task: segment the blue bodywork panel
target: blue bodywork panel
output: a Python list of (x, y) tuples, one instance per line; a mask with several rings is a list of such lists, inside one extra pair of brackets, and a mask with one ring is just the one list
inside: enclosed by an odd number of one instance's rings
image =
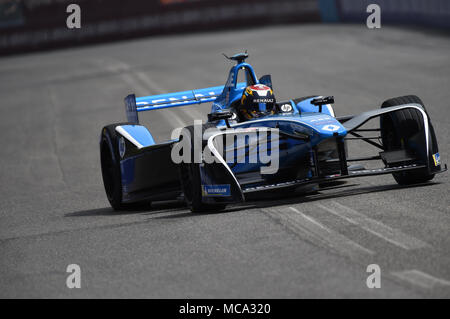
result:
[[(255, 119), (233, 125), (233, 128), (244, 128), (257, 127), (278, 128), (280, 132), (291, 134), (294, 132), (302, 132), (310, 137), (309, 141), (305, 141), (293, 138), (285, 138), (280, 141), (280, 153), (279, 155), (280, 167), (291, 165), (296, 162), (298, 158), (309, 152), (312, 148), (328, 138), (337, 138), (346, 136), (347, 132), (345, 128), (333, 117), (327, 114), (317, 113), (303, 113), (301, 114), (279, 114), (265, 117), (262, 119)], [(233, 172), (238, 173), (249, 171), (259, 170), (261, 163), (250, 164), (247, 160), (245, 164), (238, 164), (233, 167)], [(247, 159), (255, 153), (262, 150), (257, 148), (251, 153), (247, 154)]]

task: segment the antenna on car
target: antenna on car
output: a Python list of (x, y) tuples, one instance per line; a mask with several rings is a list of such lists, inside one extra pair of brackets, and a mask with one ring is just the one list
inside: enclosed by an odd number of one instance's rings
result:
[(227, 59), (232, 60), (237, 62), (237, 64), (241, 64), (241, 63), (245, 62), (245, 59), (248, 58), (249, 54), (248, 56), (247, 50), (243, 53), (239, 53), (234, 55), (230, 57), (223, 53), (222, 53)]

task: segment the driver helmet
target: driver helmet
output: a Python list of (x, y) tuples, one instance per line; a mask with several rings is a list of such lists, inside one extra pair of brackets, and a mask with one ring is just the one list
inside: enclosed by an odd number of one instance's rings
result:
[(240, 109), (240, 115), (244, 120), (248, 120), (266, 115), (275, 114), (275, 103), (276, 103), (273, 91), (270, 87), (262, 84), (257, 84), (255, 85), (247, 86), (243, 93), (241, 98)]

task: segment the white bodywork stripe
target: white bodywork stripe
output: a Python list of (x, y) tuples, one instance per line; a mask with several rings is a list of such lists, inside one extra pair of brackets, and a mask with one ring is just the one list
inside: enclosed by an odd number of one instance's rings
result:
[(331, 116), (334, 117), (335, 117), (335, 115), (333, 107), (329, 104), (326, 105), (326, 106), (329, 111)]
[(134, 145), (139, 149), (143, 148), (143, 145), (141, 144), (128, 133), (123, 127), (119, 126), (118, 126), (114, 129)]

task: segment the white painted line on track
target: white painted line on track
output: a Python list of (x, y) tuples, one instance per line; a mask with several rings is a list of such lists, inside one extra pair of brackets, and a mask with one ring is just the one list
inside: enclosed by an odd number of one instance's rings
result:
[[(166, 91), (166, 90), (160, 86), (148, 76), (144, 73), (139, 71), (132, 71), (132, 72), (136, 77), (150, 89), (152, 90), (153, 94), (158, 94), (169, 93), (164, 91)], [(150, 93), (146, 92), (147, 96)], [(131, 69), (128, 65), (128, 69)]]
[(330, 229), (313, 218), (304, 214), (294, 207), (289, 207), (289, 210), (285, 209), (283, 210), (265, 209), (266, 212), (273, 218), (280, 221), (285, 226), (293, 231), (301, 237), (306, 239), (315, 244), (318, 244), (334, 251), (352, 258), (361, 256), (362, 255), (374, 255), (374, 252), (362, 246), (343, 235)]
[(389, 242), (394, 245), (407, 250), (423, 248), (429, 246), (426, 242), (406, 234), (399, 230), (392, 228), (357, 211), (351, 208), (334, 201), (333, 202), (333, 208), (328, 207), (321, 204), (315, 204), (320, 208), (329, 212), (343, 219), (352, 224), (360, 226), (363, 229), (384, 240)]
[(425, 273), (419, 270), (414, 269), (412, 270), (406, 270), (392, 273), (394, 276), (410, 283), (417, 286), (428, 289), (435, 288), (438, 286), (445, 286), (450, 287), (450, 281), (432, 276), (432, 275)]

